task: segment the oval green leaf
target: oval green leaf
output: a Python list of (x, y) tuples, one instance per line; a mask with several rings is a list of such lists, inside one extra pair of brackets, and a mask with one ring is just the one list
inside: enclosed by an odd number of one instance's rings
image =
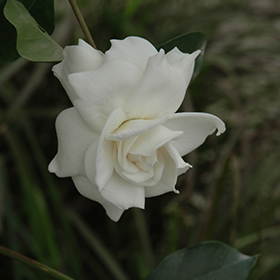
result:
[(14, 0), (7, 0), (4, 10), (4, 14), (7, 20), (16, 27), (17, 34), (17, 38), (16, 47), (19, 54), (24, 58), (31, 61), (36, 62), (57, 62), (62, 60), (63, 58), (62, 52), (63, 50), (34, 19), (22, 3), (18, 1)]
[(162, 263), (144, 280), (169, 280), (171, 279), (182, 280), (245, 280), (256, 263), (257, 256), (250, 257), (240, 253), (239, 251), (220, 242), (214, 241), (210, 241), (193, 246), (189, 248), (178, 251), (164, 259)]
[(182, 52), (187, 53), (191, 53), (199, 49), (201, 50), (201, 51), (200, 55), (196, 58), (195, 65), (194, 73), (192, 78), (194, 79), (198, 74), (201, 68), (203, 61), (203, 59), (205, 48), (207, 41), (206, 37), (203, 33), (199, 32), (191, 32), (193, 33), (188, 33), (174, 38), (158, 46), (158, 49), (164, 49), (166, 53), (173, 49), (175, 47), (176, 47)]
[[(4, 7), (6, 3), (6, 0), (0, 0), (0, 43), (1, 41), (0, 48), (0, 63), (3, 62), (13, 61), (20, 57), (16, 49), (16, 39), (17, 35), (16, 31), (14, 27), (5, 17), (3, 13)], [(26, 8), (43, 29), (46, 30), (48, 34), (52, 33), (54, 29), (54, 0), (20, 0), (21, 4), (22, 2)]]

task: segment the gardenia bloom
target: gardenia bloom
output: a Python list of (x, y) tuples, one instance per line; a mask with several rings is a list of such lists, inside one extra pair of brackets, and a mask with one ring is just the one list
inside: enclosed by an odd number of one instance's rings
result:
[(63, 52), (64, 60), (53, 67), (54, 74), (60, 81), (64, 87), (73, 105), (59, 114), (56, 121), (56, 127), (58, 138), (58, 152), (49, 165), (49, 171), (60, 177), (67, 177), (71, 176), (78, 191), (86, 197), (102, 204), (111, 220), (117, 221), (125, 210), (131, 207), (144, 208), (145, 197), (151, 197), (160, 195), (170, 191), (178, 192), (175, 188), (177, 176), (187, 171), (191, 166), (181, 158), (202, 144), (207, 136), (218, 130), (217, 135), (224, 132), (226, 126), (219, 118), (213, 115), (204, 113), (176, 113), (184, 98), (185, 92), (193, 73), (195, 58), (200, 54), (199, 50), (189, 54), (183, 53), (176, 48), (165, 54), (164, 50), (157, 51), (155, 47), (146, 40), (138, 37), (129, 37), (123, 40), (111, 40), (112, 47), (104, 54), (96, 50), (80, 39), (78, 46), (67, 46)]

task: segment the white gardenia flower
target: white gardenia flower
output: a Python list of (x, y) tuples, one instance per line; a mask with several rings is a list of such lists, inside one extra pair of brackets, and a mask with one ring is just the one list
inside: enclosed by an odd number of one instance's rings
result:
[(225, 131), (225, 125), (219, 118), (213, 115), (204, 113), (175, 113), (183, 101), (186, 89), (193, 73), (195, 58), (200, 54), (199, 49), (191, 54), (182, 53), (176, 47), (166, 54), (163, 50), (157, 51), (155, 47), (146, 40), (138, 37), (129, 37), (123, 40), (111, 40), (112, 47), (104, 54), (96, 50), (80, 39), (78, 46), (67, 46), (63, 52), (64, 60), (53, 67), (53, 71), (64, 87), (74, 107), (62, 111), (57, 118), (56, 127), (58, 138), (58, 152), (49, 165), (49, 171), (60, 177), (66, 177), (71, 176), (78, 191), (83, 195), (102, 204), (111, 220), (117, 221), (125, 210), (131, 207), (144, 208), (145, 197), (157, 196), (170, 191), (178, 192), (175, 188), (177, 176), (187, 171), (191, 166), (181, 158), (202, 144), (207, 136), (218, 130), (217, 135)]

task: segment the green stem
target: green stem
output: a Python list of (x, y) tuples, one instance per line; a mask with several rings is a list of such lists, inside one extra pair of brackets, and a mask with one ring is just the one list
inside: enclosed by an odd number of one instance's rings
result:
[(88, 244), (96, 253), (110, 272), (111, 272), (115, 280), (129, 280), (128, 276), (125, 273), (122, 269), (117, 261), (111, 252), (103, 245), (101, 241), (93, 231), (93, 230), (88, 227), (77, 214), (69, 209), (67, 213), (74, 226), (75, 226), (83, 238)]
[(69, 0), (69, 2), (72, 8), (79, 23), (85, 36), (87, 41), (93, 48), (97, 49), (97, 48), (90, 33), (83, 17), (75, 1), (76, 0)]
[(15, 260), (17, 260), (27, 265), (32, 268), (43, 271), (45, 273), (57, 279), (64, 280), (73, 280), (73, 278), (71, 278), (47, 266), (40, 263), (25, 256), (11, 250), (2, 246), (0, 246), (0, 253)]
[(274, 226), (276, 227), (272, 227), (264, 229), (259, 232), (255, 232), (242, 237), (236, 240), (235, 241), (233, 245), (235, 245), (233, 246), (239, 250), (240, 250), (244, 248), (257, 242), (260, 242), (266, 239), (271, 238), (275, 238), (275, 237), (280, 235), (280, 227), (278, 226)]
[(141, 247), (143, 251), (143, 255), (146, 263), (147, 273), (149, 273), (155, 267), (155, 263), (156, 263), (150, 238), (148, 227), (142, 210), (135, 208), (134, 207), (134, 211), (136, 226), (139, 235)]

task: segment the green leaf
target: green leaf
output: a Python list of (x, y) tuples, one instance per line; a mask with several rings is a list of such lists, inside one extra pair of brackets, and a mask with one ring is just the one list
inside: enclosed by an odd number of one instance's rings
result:
[(163, 48), (164, 49), (166, 53), (173, 49), (175, 47), (176, 47), (181, 51), (185, 53), (191, 53), (199, 49), (201, 50), (201, 51), (200, 55), (196, 58), (195, 65), (194, 73), (192, 78), (194, 79), (198, 74), (201, 68), (203, 62), (203, 58), (206, 44), (207, 42), (206, 37), (203, 33), (197, 32), (193, 32), (176, 37), (158, 46), (158, 50), (159, 49)]
[(172, 279), (181, 280), (245, 280), (256, 263), (257, 256), (250, 257), (242, 254), (235, 249), (228, 246), (220, 242), (214, 241), (210, 241), (193, 246), (189, 248), (178, 251), (164, 259), (162, 263), (144, 280), (168, 280)]
[[(19, 55), (16, 49), (16, 38), (17, 36), (16, 31), (12, 24), (6, 19), (3, 13), (3, 10), (7, 0), (0, 0), (0, 42), (1, 40), (0, 49), (0, 61), (2, 62), (13, 61), (17, 59)], [(52, 33), (54, 29), (54, 0), (20, 0), (26, 8), (43, 29), (47, 31), (48, 35)]]
[[(52, 62), (61, 61), (63, 58), (62, 53), (62, 49), (48, 34), (36, 21), (21, 2), (14, 0), (7, 0), (6, 4), (4, 8), (4, 14), (6, 18), (9, 22), (13, 24), (16, 29), (17, 33), (17, 37), (16, 46), (18, 53), (24, 58), (31, 61), (38, 62)], [(41, 21), (45, 23), (51, 32), (53, 28), (46, 23), (46, 19), (41, 19)], [(35, 10), (39, 16), (38, 8), (34, 9), (34, 5), (29, 8)], [(13, 36), (9, 38), (11, 43), (13, 44), (14, 40)], [(42, 8), (44, 6), (36, 4)], [(15, 57), (14, 53), (12, 57)]]

